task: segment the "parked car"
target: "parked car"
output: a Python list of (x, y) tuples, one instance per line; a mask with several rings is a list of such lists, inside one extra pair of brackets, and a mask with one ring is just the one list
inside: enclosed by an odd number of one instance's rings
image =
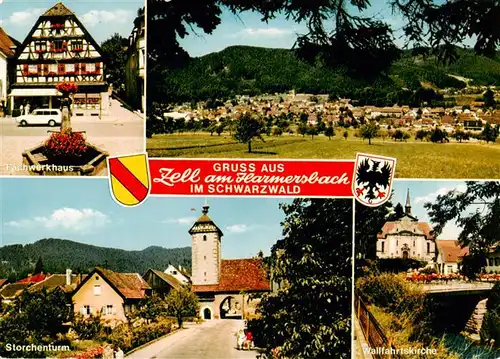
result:
[(28, 115), (22, 115), (15, 118), (19, 126), (34, 125), (47, 125), (53, 127), (61, 124), (61, 111), (58, 109), (36, 109)]

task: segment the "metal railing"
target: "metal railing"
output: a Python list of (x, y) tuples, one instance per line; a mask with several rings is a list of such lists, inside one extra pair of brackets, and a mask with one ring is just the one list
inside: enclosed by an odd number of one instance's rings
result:
[(354, 303), (354, 308), (357, 319), (358, 318), (363, 334), (371, 349), (371, 354), (374, 358), (381, 359), (398, 359), (402, 357), (397, 354), (397, 348), (392, 344), (390, 339), (386, 336), (383, 329), (374, 316), (370, 312), (366, 304), (362, 300), (359, 295), (355, 292)]

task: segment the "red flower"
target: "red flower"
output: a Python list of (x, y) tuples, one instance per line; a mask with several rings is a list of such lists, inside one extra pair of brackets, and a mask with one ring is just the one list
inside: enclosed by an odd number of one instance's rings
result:
[(63, 157), (68, 158), (81, 157), (87, 150), (87, 145), (82, 133), (78, 132), (74, 132), (70, 129), (59, 132), (53, 133), (50, 137), (46, 142), (45, 147), (46, 154), (52, 157)]
[(61, 82), (56, 85), (56, 89), (64, 94), (76, 93), (78, 90), (78, 86), (73, 82)]

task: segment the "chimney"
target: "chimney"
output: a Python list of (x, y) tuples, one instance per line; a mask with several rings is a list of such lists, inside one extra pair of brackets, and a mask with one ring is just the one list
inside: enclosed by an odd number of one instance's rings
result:
[(72, 274), (72, 270), (70, 269), (66, 269), (66, 285), (69, 286), (71, 285), (72, 279), (71, 281)]

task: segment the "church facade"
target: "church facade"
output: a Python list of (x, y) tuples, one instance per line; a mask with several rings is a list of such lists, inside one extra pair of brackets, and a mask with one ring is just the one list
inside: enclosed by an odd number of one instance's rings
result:
[(208, 215), (209, 206), (204, 205), (202, 214), (189, 230), (192, 240), (192, 290), (198, 296), (200, 303), (200, 317), (206, 320), (232, 318), (239, 319), (253, 317), (259, 298), (253, 298), (252, 294), (270, 292), (270, 283), (262, 260), (258, 258), (238, 259), (221, 259), (221, 243), (223, 234), (221, 230)]
[(410, 258), (428, 262), (429, 264), (434, 263), (437, 254), (436, 249), (435, 237), (431, 233), (433, 228), (427, 223), (418, 221), (416, 217), (412, 215), (411, 208), (410, 195), (408, 190), (403, 216), (394, 221), (389, 221), (385, 223), (382, 229), (377, 236), (377, 249), (376, 247), (377, 258)]

